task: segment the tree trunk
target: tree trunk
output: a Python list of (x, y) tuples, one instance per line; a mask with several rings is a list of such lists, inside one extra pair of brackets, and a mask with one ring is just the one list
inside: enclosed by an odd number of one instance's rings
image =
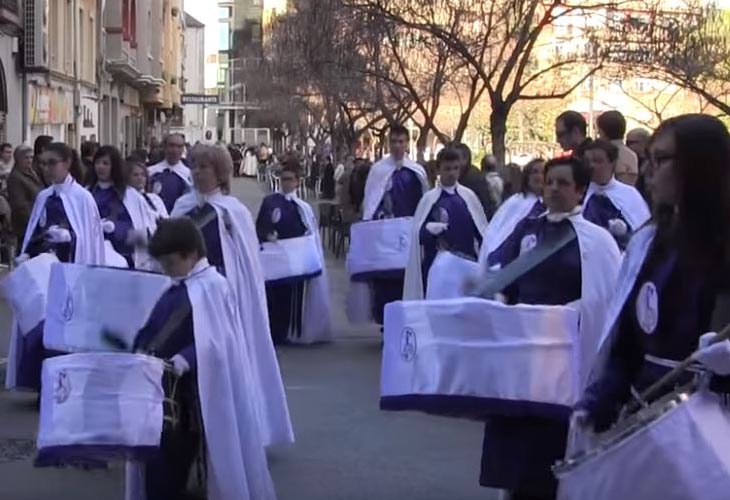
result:
[(420, 164), (425, 164), (425, 150), (427, 145), (428, 139), (428, 135), (429, 129), (425, 127), (419, 129), (419, 135), (416, 144), (417, 156), (416, 161)]
[(492, 146), (492, 153), (495, 157), (499, 166), (505, 166), (506, 148), (506, 144), (507, 120), (509, 109), (505, 104), (501, 103), (496, 105), (493, 102), (490, 118), (490, 127)]

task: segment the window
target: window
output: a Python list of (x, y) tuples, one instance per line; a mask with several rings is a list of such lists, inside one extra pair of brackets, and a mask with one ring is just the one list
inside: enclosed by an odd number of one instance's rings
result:
[(226, 20), (231, 18), (232, 16), (232, 8), (230, 7), (219, 7), (218, 10), (218, 16), (219, 20)]
[(85, 20), (84, 9), (79, 9), (78, 21), (79, 39), (79, 45), (80, 73), (81, 78), (85, 80), (86, 74), (86, 53), (87, 51), (85, 45), (86, 41), (85, 24), (86, 26)]
[(220, 22), (218, 25), (218, 31), (219, 39), (218, 46), (219, 50), (228, 50), (230, 47), (230, 26), (228, 22)]

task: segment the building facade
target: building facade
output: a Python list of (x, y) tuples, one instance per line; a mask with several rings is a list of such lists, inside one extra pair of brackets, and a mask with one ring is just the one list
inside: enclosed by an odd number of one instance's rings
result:
[[(205, 94), (205, 25), (189, 14), (185, 12), (184, 56), (182, 74), (182, 93), (200, 95)], [(203, 140), (206, 125), (205, 116), (205, 104), (182, 103), (182, 117), (179, 129), (186, 137), (187, 141), (192, 144)]]
[(15, 146), (22, 141), (24, 133), (23, 120), (23, 107), (17, 104), (22, 103), (23, 95), (22, 75), (19, 70), (22, 62), (22, 55), (20, 51), (22, 44), (22, 15), (21, 2), (17, 0), (0, 0), (0, 142), (9, 142)]

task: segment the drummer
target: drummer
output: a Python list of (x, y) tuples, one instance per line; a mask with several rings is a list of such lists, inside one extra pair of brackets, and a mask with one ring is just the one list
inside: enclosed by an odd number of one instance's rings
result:
[(51, 143), (40, 157), (39, 163), (44, 171), (44, 176), (52, 185), (39, 193), (34, 204), (18, 261), (21, 263), (42, 253), (53, 252), (61, 262), (97, 265), (104, 263), (104, 254), (101, 221), (93, 196), (74, 180), (70, 173), (72, 168), (77, 169), (80, 160), (75, 152), (64, 143)]
[[(249, 366), (241, 360), (240, 353), (247, 350), (239, 335), (241, 327), (228, 282), (207, 262), (205, 246), (201, 233), (189, 218), (163, 220), (150, 243), (150, 254), (159, 261), (166, 274), (175, 282), (162, 296), (153, 309), (149, 319), (135, 340), (135, 352), (148, 352), (169, 361), (172, 370), (179, 379), (174, 397), (180, 406), (178, 426), (163, 430), (160, 453), (146, 464), (144, 488), (148, 499), (182, 499), (188, 485), (189, 472), (196, 458), (207, 467), (207, 484), (200, 486), (215, 494), (208, 498), (275, 499), (255, 410), (248, 392), (253, 383)], [(204, 436), (205, 448), (201, 451), (201, 440)]]
[(649, 220), (650, 216), (649, 208), (640, 193), (632, 186), (616, 180), (614, 173), (619, 154), (617, 146), (610, 142), (602, 139), (598, 139), (589, 143), (585, 147), (585, 158), (592, 170), (592, 180), (585, 197), (583, 208), (583, 214), (586, 219), (608, 230), (612, 235), (621, 249), (625, 249), (632, 233)]
[(135, 242), (145, 242), (155, 232), (156, 222), (150, 215), (144, 200), (136, 190), (127, 185), (128, 176), (121, 154), (115, 146), (101, 146), (94, 155), (94, 166), (88, 175), (90, 190), (97, 204), (102, 221), (102, 227), (105, 239), (110, 242), (114, 250), (124, 258), (130, 269), (147, 267), (147, 257), (136, 247)]
[(439, 251), (450, 251), (469, 260), (476, 261), (488, 224), (481, 203), (474, 192), (458, 183), (461, 164), (461, 156), (458, 150), (447, 146), (439, 152), (438, 157), (440, 185), (426, 193), (419, 203), (415, 213), (411, 241), (411, 248), (408, 265), (405, 275), (404, 300), (422, 300), (425, 295), (428, 273)]
[[(363, 220), (372, 220), (413, 216), (421, 198), (428, 189), (428, 182), (424, 168), (406, 156), (409, 139), (409, 131), (401, 125), (396, 124), (391, 126), (389, 133), (390, 154), (374, 164), (371, 168), (366, 182), (363, 206)], [(377, 272), (371, 275), (374, 294), (373, 315), (377, 323), (382, 324), (385, 304), (402, 299), (404, 280), (404, 270)]]
[(315, 216), (309, 204), (299, 199), (296, 193), (301, 181), (301, 165), (294, 156), (285, 160), (280, 175), (280, 192), (269, 195), (264, 199), (256, 220), (256, 230), (260, 242), (271, 242), (313, 234), (318, 246), (322, 270), (317, 276), (297, 277), (292, 281), (278, 282), (266, 285), (266, 291), (272, 338), (274, 345), (284, 344), (290, 342), (304, 342), (309, 343), (331, 340), (331, 332), (329, 293), (322, 247)]
[[(666, 120), (654, 133), (649, 146), (649, 162), (653, 170), (652, 191), (655, 205), (652, 223), (639, 231), (628, 246), (619, 282), (598, 359), (589, 385), (574, 417), (576, 422), (593, 427), (597, 431), (605, 430), (616, 420), (621, 407), (631, 399), (632, 392), (640, 393), (701, 346), (696, 359), (717, 375), (730, 375), (730, 343), (726, 340), (709, 347), (704, 347), (716, 334), (706, 332), (719, 329), (728, 323), (728, 305), (725, 299), (730, 281), (727, 271), (730, 259), (730, 135), (722, 121), (708, 115), (690, 114)], [(715, 378), (712, 388), (720, 389), (720, 380)]]
[[(585, 220), (581, 215), (581, 202), (590, 180), (590, 171), (581, 160), (574, 157), (552, 159), (546, 163), (544, 197), (548, 212), (540, 217), (523, 220), (500, 247), (488, 257), (488, 262), (494, 271), (513, 262), (518, 265), (529, 252), (546, 252), (542, 261), (524, 271), (502, 291), (508, 304), (561, 305), (571, 304), (578, 307), (581, 317), (579, 332), (582, 342), (581, 363), (592, 363), (606, 312), (606, 305), (613, 291), (620, 260), (618, 247), (607, 231)], [(485, 428), (480, 485), (509, 490), (516, 499), (526, 498), (547, 499), (554, 498), (557, 486), (550, 466), (564, 455), (568, 428), (568, 415), (543, 415), (538, 408), (525, 403), (524, 410), (512, 416), (502, 415), (488, 418)], [(563, 239), (575, 235), (573, 239)]]
[(233, 167), (230, 155), (222, 146), (201, 144), (192, 149), (190, 156), (194, 189), (176, 201), (171, 217), (189, 216), (201, 230), (206, 246), (209, 263), (225, 276), (232, 288), (243, 328), (242, 334), (252, 357), (249, 361), (254, 369), (254, 376), (258, 383), (253, 388), (253, 395), (260, 406), (265, 444), (288, 444), (294, 440), (286, 399), (278, 363), (270, 335), (264, 280), (259, 260), (259, 246), (252, 217), (248, 209), (237, 199), (229, 194)]

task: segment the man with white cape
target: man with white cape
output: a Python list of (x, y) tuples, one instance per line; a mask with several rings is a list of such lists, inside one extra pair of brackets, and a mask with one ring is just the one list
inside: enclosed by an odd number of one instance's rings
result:
[(650, 219), (650, 211), (645, 201), (637, 189), (632, 186), (616, 180), (614, 173), (618, 156), (618, 148), (613, 144), (605, 140), (597, 139), (585, 147), (585, 158), (592, 170), (592, 181), (587, 191), (583, 205), (583, 215), (585, 219), (607, 229), (616, 240), (621, 250), (625, 249), (632, 234)]
[(177, 200), (171, 217), (190, 216), (201, 229), (206, 245), (210, 264), (226, 277), (233, 290), (243, 329), (240, 333), (243, 337), (248, 348), (248, 362), (252, 365), (255, 382), (255, 398), (266, 445), (292, 443), (294, 438), (281, 376), (277, 359), (271, 339), (263, 275), (259, 259), (259, 247), (252, 217), (247, 208), (235, 198), (226, 194), (230, 191), (230, 180), (233, 167), (230, 155), (222, 146), (197, 145), (190, 154), (195, 189)]
[[(44, 253), (52, 253), (62, 262), (92, 265), (104, 265), (104, 244), (100, 216), (92, 195), (74, 180), (70, 173), (73, 163), (78, 160), (71, 148), (62, 143), (52, 143), (39, 159), (46, 177), (52, 184), (37, 195), (17, 262), (21, 266), (27, 261)], [(14, 320), (11, 329), (6, 380), (6, 388), (22, 388), (36, 390), (40, 389), (40, 371), (45, 352), (43, 345), (43, 320), (30, 330), (21, 332), (19, 323)]]
[[(428, 189), (428, 181), (424, 168), (406, 156), (409, 137), (408, 129), (400, 125), (392, 125), (389, 134), (390, 154), (374, 164), (370, 170), (367, 178), (363, 203), (363, 221), (389, 218), (412, 217), (422, 196)], [(362, 295), (360, 288), (372, 285), (373, 293), (372, 315), (377, 323), (382, 324), (385, 304), (402, 299), (404, 280), (404, 270), (396, 269), (369, 273), (354, 277), (351, 286), (351, 295)]]
[[(545, 201), (549, 212), (540, 218), (523, 220), (507, 240), (492, 254), (482, 256), (492, 270), (514, 263), (526, 267), (517, 277), (500, 289), (509, 304), (573, 305), (580, 311), (580, 380), (584, 381), (598, 349), (599, 341), (620, 263), (618, 247), (607, 231), (583, 219), (580, 204), (590, 179), (590, 172), (579, 159), (571, 157), (551, 160), (546, 164)], [(490, 417), (486, 422), (480, 482), (483, 486), (509, 490), (518, 498), (553, 498), (557, 485), (551, 470), (552, 463), (563, 457), (567, 438), (568, 416), (540, 415), (539, 408), (530, 407), (530, 413)], [(542, 255), (542, 259), (530, 264), (529, 255)], [(500, 274), (492, 279), (499, 283)]]
[(239, 355), (247, 349), (239, 334), (241, 327), (233, 293), (225, 279), (207, 262), (202, 235), (189, 218), (163, 220), (150, 245), (150, 252), (175, 283), (160, 297), (147, 322), (135, 340), (135, 351), (149, 353), (169, 361), (178, 380), (175, 398), (180, 406), (178, 426), (163, 430), (160, 452), (146, 463), (143, 478), (139, 465), (128, 465), (127, 498), (137, 500), (164, 500), (181, 498), (187, 489), (189, 472), (196, 457), (205, 464), (207, 498), (211, 500), (275, 500), (275, 494), (269, 472), (251, 391), (255, 383), (249, 364)]
[(167, 212), (171, 213), (177, 199), (189, 191), (192, 185), (190, 169), (182, 162), (185, 145), (184, 137), (180, 134), (171, 134), (164, 139), (165, 160), (148, 168), (148, 173), (151, 192), (159, 196), (164, 202)]
[(488, 223), (481, 202), (471, 190), (458, 183), (461, 164), (461, 154), (455, 149), (448, 147), (441, 150), (438, 155), (440, 185), (426, 193), (420, 201), (415, 213), (411, 241), (409, 262), (406, 270), (403, 300), (424, 300), (426, 289), (432, 285), (428, 280), (429, 271), (440, 251), (449, 251), (464, 259), (473, 261), (475, 269), (480, 246), (483, 242)]
[[(306, 344), (333, 340), (330, 315), (329, 288), (325, 261), (316, 218), (310, 205), (297, 197), (296, 191), (301, 181), (301, 166), (297, 160), (293, 158), (285, 161), (283, 168), (280, 172), (280, 192), (269, 195), (263, 200), (256, 222), (256, 229), (260, 243), (275, 243), (286, 239), (310, 236), (317, 248), (320, 270), (315, 276), (292, 276), (272, 282), (267, 282), (266, 288), (272, 339), (275, 345), (288, 342)], [(301, 256), (290, 255), (288, 260), (295, 260)]]

